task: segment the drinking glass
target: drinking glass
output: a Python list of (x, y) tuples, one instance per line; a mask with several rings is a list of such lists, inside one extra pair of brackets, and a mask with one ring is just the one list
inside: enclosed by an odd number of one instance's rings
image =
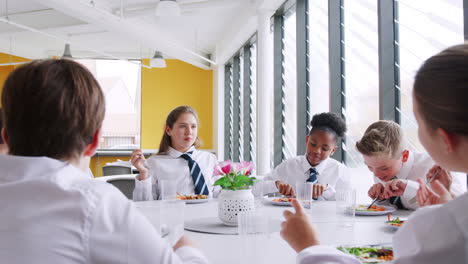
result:
[(164, 200), (161, 202), (161, 212), (160, 216), (161, 220), (161, 232), (163, 237), (167, 240), (170, 245), (174, 245), (182, 236), (184, 233), (185, 204), (185, 201), (179, 200)]
[(296, 182), (295, 191), (297, 200), (302, 204), (304, 208), (306, 208), (310, 209), (311, 207), (313, 192), (313, 188), (314, 184), (311, 182)]
[(264, 181), (260, 181), (262, 180), (255, 182), (253, 186), (252, 187), (252, 192), (254, 196), (255, 202), (255, 208), (259, 208), (258, 209), (263, 207), (264, 186)]
[(160, 180), (160, 199), (163, 200), (174, 200), (176, 199), (177, 191), (177, 186), (176, 181), (172, 180)]
[(255, 210), (253, 211), (245, 211), (238, 213), (238, 232), (241, 243), (241, 262), (248, 263), (264, 263), (265, 259), (265, 245), (268, 245), (269, 237), (269, 228), (270, 218), (261, 210)]
[(161, 221), (160, 217), (161, 207), (159, 203), (154, 201), (148, 201), (144, 202), (140, 202), (134, 203), (135, 206), (141, 213), (153, 226), (158, 232), (159, 233), (161, 233)]
[(339, 224), (346, 227), (353, 227), (355, 219), (356, 199), (356, 189), (349, 187), (347, 188), (337, 188), (335, 196), (336, 198), (336, 212)]

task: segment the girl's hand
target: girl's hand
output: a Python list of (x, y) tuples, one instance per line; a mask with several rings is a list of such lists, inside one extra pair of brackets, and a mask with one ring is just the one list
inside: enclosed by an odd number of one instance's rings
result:
[(130, 160), (132, 165), (137, 168), (140, 174), (138, 175), (139, 180), (145, 180), (148, 176), (148, 170), (144, 165), (144, 163), (146, 160), (141, 149), (137, 149), (133, 151), (131, 156), (131, 160)]
[(439, 180), (442, 185), (449, 191), (452, 183), (453, 178), (452, 177), (449, 171), (446, 170), (442, 168), (438, 165), (434, 165), (429, 171), (426, 176), (426, 179), (428, 183), (432, 177), (437, 170), (440, 170), (438, 174), (434, 177), (431, 183), (429, 184), (431, 188), (434, 188), (433, 184), (435, 180)]
[(394, 196), (399, 196), (403, 195), (407, 185), (407, 181), (405, 180), (400, 179), (397, 179), (387, 182), (384, 188), (383, 196), (380, 198), (387, 199)]
[(292, 199), (292, 204), (295, 210), (295, 213), (290, 212), (292, 211), (287, 210), (283, 213), (285, 220), (281, 225), (281, 230), (280, 234), (289, 244), (294, 250), (298, 253), (304, 249), (319, 244), (317, 232), (314, 227), (309, 221), (308, 215), (304, 211), (302, 206), (296, 199)]
[(276, 185), (280, 194), (282, 195), (289, 196), (295, 196), (295, 193), (293, 187), (289, 184), (285, 183), (281, 181), (276, 181)]
[(380, 183), (376, 183), (378, 184), (375, 184), (370, 188), (368, 192), (368, 196), (372, 199), (378, 198), (380, 199), (384, 199), (382, 198), (384, 190), (384, 186)]
[(439, 180), (432, 181), (433, 190), (429, 189), (422, 179), (418, 179), (420, 186), (417, 193), (417, 200), (419, 205), (422, 206), (432, 205), (439, 204), (443, 204), (453, 199), (452, 195), (450, 193)]
[(321, 184), (314, 184), (313, 187), (313, 198), (316, 199), (321, 196), (322, 196), (326, 188), (326, 186)]

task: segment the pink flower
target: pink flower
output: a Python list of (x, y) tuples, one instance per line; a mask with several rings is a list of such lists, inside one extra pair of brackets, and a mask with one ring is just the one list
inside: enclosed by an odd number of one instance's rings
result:
[(226, 161), (220, 162), (216, 165), (214, 169), (213, 176), (218, 176), (231, 173), (230, 172), (233, 167), (234, 163), (232, 161), (228, 160)]
[(253, 164), (251, 162), (245, 161), (241, 161), (243, 162), (238, 163), (237, 170), (245, 175), (249, 176), (253, 170), (254, 168)]

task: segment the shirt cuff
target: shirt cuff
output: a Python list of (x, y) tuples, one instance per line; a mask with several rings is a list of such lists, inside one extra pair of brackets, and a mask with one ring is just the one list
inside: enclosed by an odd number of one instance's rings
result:
[(133, 194), (133, 199), (134, 201), (138, 201), (153, 200), (152, 197), (152, 180), (151, 176), (147, 178), (144, 180), (139, 180), (138, 178), (138, 174), (135, 178), (135, 188)]
[(418, 189), (419, 189), (419, 183), (414, 181), (408, 180), (407, 181), (407, 185), (402, 197), (403, 198), (407, 200), (414, 199), (412, 198), (416, 197)]
[(360, 264), (361, 262), (353, 256), (340, 251), (334, 247), (321, 245), (312, 246), (304, 249), (297, 255), (297, 264), (320, 263), (324, 263), (345, 264)]
[(175, 254), (179, 256), (183, 263), (192, 263), (203, 264), (208, 263), (208, 261), (205, 257), (201, 252), (201, 251), (195, 248), (187, 246), (185, 246), (178, 248), (175, 252)]
[(278, 189), (276, 185), (274, 180), (264, 180), (263, 183), (263, 194), (266, 194), (278, 192)]

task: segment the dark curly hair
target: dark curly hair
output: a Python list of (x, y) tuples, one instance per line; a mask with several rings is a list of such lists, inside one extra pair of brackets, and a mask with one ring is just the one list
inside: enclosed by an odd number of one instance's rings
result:
[(330, 112), (325, 112), (318, 114), (314, 115), (311, 121), (311, 129), (309, 135), (313, 134), (313, 131), (320, 130), (333, 133), (338, 137), (343, 138), (347, 129), (346, 124), (344, 120), (338, 115), (334, 113)]

